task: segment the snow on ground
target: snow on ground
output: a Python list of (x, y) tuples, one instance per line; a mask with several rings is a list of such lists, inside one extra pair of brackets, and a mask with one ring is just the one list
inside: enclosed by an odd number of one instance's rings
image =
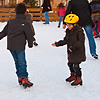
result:
[[(81, 64), (81, 66), (83, 74), (82, 78), (83, 80), (83, 86), (81, 87), (74, 88), (69, 84), (65, 82), (65, 80), (69, 75), (69, 70), (67, 66), (67, 59), (66, 46), (61, 47), (57, 48), (51, 46), (52, 43), (59, 40), (63, 38), (65, 34), (63, 29), (62, 28), (58, 29), (57, 26), (58, 22), (51, 22), (50, 25), (43, 25), (42, 22), (34, 22), (33, 24), (36, 32), (36, 36), (35, 36), (39, 45), (38, 47), (34, 47), (30, 50), (26, 45), (26, 56), (29, 74), (29, 79), (34, 83), (34, 87), (25, 90), (22, 86), (19, 86), (17, 82), (17, 78), (15, 73), (15, 69), (14, 62), (10, 53), (6, 48), (7, 43), (6, 42), (6, 38), (2, 39), (0, 42), (0, 84), (1, 82), (0, 89), (0, 100), (100, 100), (100, 77), (99, 79), (100, 71), (100, 59), (96, 60), (92, 58), (89, 52), (87, 37), (85, 42), (86, 46), (86, 51), (87, 61)], [(97, 49), (97, 53), (100, 54), (100, 39), (96, 39)], [(2, 30), (6, 23), (0, 23), (0, 31)]]

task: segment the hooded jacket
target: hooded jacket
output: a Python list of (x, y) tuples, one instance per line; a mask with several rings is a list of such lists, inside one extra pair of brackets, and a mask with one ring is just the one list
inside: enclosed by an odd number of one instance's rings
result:
[(8, 22), (6, 26), (4, 28), (2, 32), (0, 32), (0, 39), (1, 39), (6, 36), (7, 36), (7, 49), (10, 50), (25, 50), (26, 40), (27, 40), (29, 48), (30, 47), (34, 46), (33, 45), (33, 38), (32, 31), (31, 27), (29, 23), (26, 19), (26, 16), (23, 14), (19, 14), (15, 16), (17, 17), (16, 18), (9, 21)]
[(57, 10), (57, 14), (60, 16), (58, 17), (63, 16), (65, 15), (66, 7), (61, 8), (61, 7)]
[[(81, 28), (77, 25), (75, 26), (74, 27), (72, 30), (66, 29), (66, 34), (63, 40), (61, 40), (58, 42), (56, 44), (57, 47), (62, 46), (67, 44), (67, 49), (68, 57), (68, 61), (70, 61), (72, 63), (81, 62), (86, 60), (85, 51), (85, 45), (84, 47), (85, 38), (82, 28)], [(69, 47), (72, 51), (72, 52), (69, 51)]]

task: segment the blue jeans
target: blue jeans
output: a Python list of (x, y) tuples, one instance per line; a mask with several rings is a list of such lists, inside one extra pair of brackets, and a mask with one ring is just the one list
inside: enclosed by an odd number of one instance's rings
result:
[(48, 12), (46, 12), (44, 13), (45, 19), (45, 23), (49, 23), (49, 19)]
[(96, 34), (99, 34), (98, 30), (97, 32), (98, 28), (98, 24), (96, 22), (94, 29), (94, 32), (95, 30)]
[(60, 16), (59, 18), (59, 22), (58, 26), (62, 25), (61, 24), (62, 18), (64, 18), (64, 16)]
[(20, 51), (19, 49), (18, 51), (14, 50), (15, 51), (10, 50), (11, 53), (15, 62), (16, 69), (16, 73), (18, 77), (25, 78), (29, 77), (28, 76), (27, 67), (25, 57), (25, 50)]
[(90, 51), (91, 55), (97, 54), (96, 53), (96, 46), (95, 41), (93, 36), (92, 25), (86, 25), (88, 26), (84, 26), (84, 28), (86, 32), (89, 42)]

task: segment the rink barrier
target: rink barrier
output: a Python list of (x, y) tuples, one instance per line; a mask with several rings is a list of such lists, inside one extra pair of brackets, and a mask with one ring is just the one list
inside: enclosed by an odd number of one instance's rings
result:
[[(15, 14), (16, 16), (15, 12), (15, 8), (0, 8), (0, 22), (7, 22), (7, 21), (12, 19), (15, 18)], [(32, 20), (35, 21), (45, 21), (44, 13), (42, 13), (42, 9), (40, 8), (28, 8), (31, 14), (33, 15)], [(53, 8), (52, 11), (49, 12), (49, 20), (52, 21), (58, 21), (59, 19), (59, 18), (57, 14), (57, 8)]]

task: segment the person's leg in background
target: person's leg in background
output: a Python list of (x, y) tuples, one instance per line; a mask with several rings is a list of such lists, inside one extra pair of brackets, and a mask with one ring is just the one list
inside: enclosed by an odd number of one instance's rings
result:
[(88, 38), (90, 50), (91, 55), (96, 59), (98, 59), (98, 55), (96, 53), (96, 44), (93, 36), (92, 25), (86, 25), (88, 26), (84, 26), (84, 28)]
[(93, 29), (93, 33), (95, 33), (95, 36), (93, 37), (98, 38), (99, 37), (98, 26), (97, 21), (95, 21), (94, 24), (95, 25)]
[(44, 13), (45, 19), (45, 23), (43, 24), (49, 24), (49, 17), (48, 12), (46, 12)]
[(96, 34), (95, 29), (95, 24), (96, 24), (94, 20), (94, 27), (92, 28), (93, 32), (93, 36), (97, 35)]
[(100, 36), (100, 20), (97, 21), (97, 22), (99, 34)]
[(61, 23), (63, 16), (61, 16), (60, 15), (59, 20), (58, 28), (60, 28)]

